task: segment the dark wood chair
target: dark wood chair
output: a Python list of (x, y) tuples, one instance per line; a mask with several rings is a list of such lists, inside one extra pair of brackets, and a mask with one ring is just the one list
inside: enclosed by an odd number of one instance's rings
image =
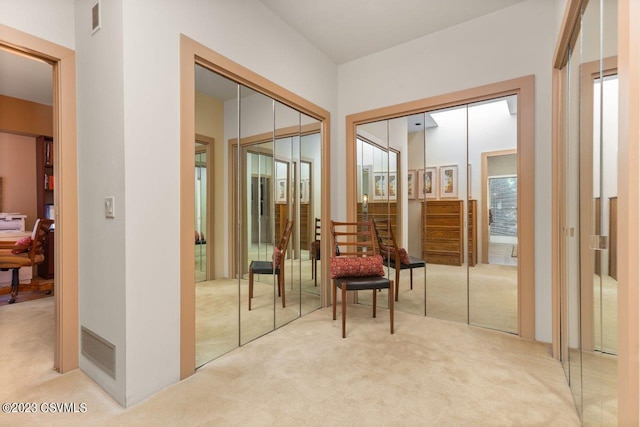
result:
[(406, 269), (410, 269), (410, 289), (413, 290), (413, 268), (426, 268), (426, 263), (422, 259), (410, 256), (406, 250), (398, 247), (389, 219), (374, 219), (374, 226), (380, 252), (383, 258), (383, 265), (395, 269), (395, 300), (398, 301), (399, 293), (400, 271)]
[(276, 274), (278, 287), (278, 296), (281, 296), (282, 302), (282, 307), (285, 308), (285, 294), (284, 275), (285, 275), (284, 262), (287, 248), (293, 227), (293, 220), (288, 219), (279, 242), (274, 251), (274, 255), (271, 261), (261, 261), (255, 260), (251, 261), (249, 268), (249, 310), (251, 310), (251, 306), (253, 295), (254, 285), (254, 274)]
[(373, 221), (361, 222), (339, 222), (331, 221), (331, 231), (334, 244), (334, 254), (331, 258), (331, 266), (333, 309), (333, 320), (336, 320), (337, 288), (341, 288), (342, 326), (342, 337), (346, 338), (346, 323), (347, 291), (373, 290), (373, 317), (376, 317), (377, 292), (382, 289), (388, 289), (390, 322), (390, 333), (394, 334), (394, 314), (393, 281), (385, 277), (382, 262), (382, 257), (376, 253)]
[(38, 219), (33, 230), (29, 246), (23, 246), (21, 253), (14, 253), (20, 248), (12, 244), (10, 246), (4, 245), (0, 248), (0, 271), (7, 271), (12, 270), (11, 293), (11, 297), (8, 302), (10, 305), (14, 303), (19, 292), (20, 285), (19, 274), (19, 269), (23, 267), (31, 267), (39, 264), (43, 262), (45, 258), (44, 253), (45, 244), (53, 221), (48, 219)]
[(313, 242), (311, 244), (311, 249), (310, 253), (312, 262), (312, 278), (314, 278), (314, 286), (317, 286), (317, 263), (321, 258), (321, 222), (320, 218), (315, 218), (315, 234)]

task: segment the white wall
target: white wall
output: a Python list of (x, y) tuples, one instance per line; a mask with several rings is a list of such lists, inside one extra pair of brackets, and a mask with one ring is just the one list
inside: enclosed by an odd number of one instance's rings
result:
[[(123, 4), (124, 132), (124, 162), (126, 221), (126, 333), (127, 355), (126, 405), (134, 403), (179, 379), (180, 345), (179, 245), (180, 203), (179, 185), (180, 113), (179, 34), (183, 33), (270, 80), (336, 114), (337, 67), (327, 58), (273, 14), (258, 1), (208, 1), (140, 0)], [(100, 251), (99, 241), (86, 250)], [(117, 159), (107, 157), (102, 160), (108, 163)], [(92, 80), (93, 85), (102, 84), (98, 78)], [(337, 152), (333, 158), (338, 158), (343, 153)], [(82, 94), (88, 86), (80, 86)], [(108, 28), (103, 21), (103, 31)]]
[[(535, 182), (536, 222), (536, 339), (551, 342), (551, 261), (550, 257), (551, 237), (551, 184), (550, 180), (551, 144), (551, 62), (555, 43), (556, 21), (556, 3), (552, 0), (529, 0), (453, 27), (339, 66), (339, 105), (338, 132), (340, 142), (345, 138), (345, 115), (478, 86), (532, 74), (536, 75), (536, 121)], [(343, 154), (332, 163), (334, 180), (332, 186), (334, 196), (332, 210), (336, 219), (345, 217), (345, 196), (338, 184), (345, 181), (346, 159)], [(334, 150), (342, 149), (334, 144)]]
[(71, 49), (75, 47), (74, 14), (75, 0), (0, 0), (0, 23)]
[[(153, 255), (148, 249), (135, 253), (127, 252), (125, 241), (125, 227), (127, 208), (125, 189), (124, 127), (123, 48), (122, 0), (102, 1), (102, 29), (92, 36), (90, 23), (92, 0), (77, 2), (76, 11), (77, 101), (78, 139), (79, 245), (79, 323), (115, 345), (116, 349), (116, 380), (105, 374), (84, 356), (80, 355), (80, 367), (122, 405), (126, 405), (127, 349), (127, 312), (125, 266), (127, 253), (140, 260)], [(104, 200), (105, 196), (115, 196), (115, 219), (106, 219), (104, 213)], [(158, 175), (158, 170), (150, 170), (146, 165), (153, 164), (154, 152), (149, 152), (146, 160), (137, 165), (151, 175)]]

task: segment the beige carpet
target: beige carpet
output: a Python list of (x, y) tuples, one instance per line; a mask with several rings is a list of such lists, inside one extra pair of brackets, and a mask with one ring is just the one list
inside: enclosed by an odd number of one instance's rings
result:
[(239, 289), (238, 280), (225, 279), (196, 283), (196, 366), (200, 366), (209, 361), (237, 347), (261, 336), (298, 318), (321, 307), (320, 295), (305, 291), (299, 292), (300, 287), (295, 285), (288, 280), (285, 295), (286, 304), (283, 309), (281, 298), (274, 295), (274, 284), (265, 282), (270, 276), (256, 275), (254, 281), (254, 298), (252, 302), (252, 310), (248, 311), (248, 280), (241, 280)]
[[(446, 321), (400, 313), (396, 317), (396, 335), (388, 334), (388, 314), (381, 310), (377, 319), (371, 319), (369, 307), (349, 305), (346, 340), (341, 338), (340, 321), (332, 321), (329, 309), (318, 310), (209, 363), (189, 378), (128, 409), (121, 408), (79, 370), (63, 375), (52, 373), (47, 358), (51, 356), (53, 298), (19, 304), (15, 308), (29, 306), (28, 311), (4, 309), (1, 313), (4, 350), (0, 373), (2, 401), (35, 402), (86, 402), (88, 410), (83, 414), (0, 414), (0, 425), (78, 425), (166, 425), (335, 426), (410, 425), (435, 426), (580, 426), (560, 364), (549, 356), (549, 347), (506, 334)], [(8, 320), (19, 323), (21, 328), (9, 328)]]
[[(428, 316), (446, 320), (456, 321), (508, 332), (517, 333), (517, 267), (513, 266), (480, 264), (470, 268), (467, 276), (467, 266), (455, 266), (427, 264), (426, 268), (414, 268), (413, 277), (414, 288), (410, 290), (410, 270), (401, 270), (399, 297), (395, 307), (398, 311), (425, 315), (425, 273), (426, 271), (426, 312)], [(365, 304), (372, 304), (371, 292), (362, 292), (358, 297), (358, 302)], [(378, 294), (378, 306), (387, 307), (387, 295), (384, 291)], [(395, 271), (390, 268), (386, 276), (395, 278)]]

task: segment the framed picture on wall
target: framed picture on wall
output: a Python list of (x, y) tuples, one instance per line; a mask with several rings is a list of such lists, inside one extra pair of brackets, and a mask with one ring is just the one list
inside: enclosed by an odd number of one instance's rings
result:
[(440, 198), (458, 198), (458, 165), (449, 165), (447, 166), (440, 166)]
[(416, 170), (409, 170), (407, 174), (407, 183), (406, 181), (407, 189), (407, 193), (408, 199), (416, 199), (417, 195), (417, 189), (416, 185), (417, 181), (417, 175)]
[(388, 175), (388, 195), (389, 200), (396, 200), (397, 196), (398, 183), (397, 182), (397, 176), (396, 172), (390, 172)]
[(437, 179), (437, 167), (428, 167), (420, 171), (419, 182), (419, 199), (436, 199)]
[(387, 172), (374, 172), (373, 177), (374, 182), (373, 183), (373, 200), (386, 200), (388, 196)]
[(276, 194), (276, 203), (287, 203), (287, 180), (285, 179), (278, 179), (277, 181)]

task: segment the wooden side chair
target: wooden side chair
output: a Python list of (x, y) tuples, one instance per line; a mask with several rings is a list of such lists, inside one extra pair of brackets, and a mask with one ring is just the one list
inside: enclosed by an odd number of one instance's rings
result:
[(251, 310), (251, 306), (254, 288), (253, 284), (254, 280), (254, 274), (277, 274), (278, 294), (282, 300), (282, 307), (285, 308), (285, 289), (284, 278), (285, 272), (284, 265), (284, 261), (294, 222), (290, 219), (288, 219), (278, 245), (274, 248), (274, 252), (272, 257), (272, 261), (261, 261), (255, 260), (251, 261), (249, 268), (249, 310)]
[(393, 281), (385, 277), (381, 256), (376, 251), (373, 221), (361, 222), (339, 222), (331, 221), (331, 231), (335, 247), (335, 252), (330, 261), (331, 268), (333, 307), (333, 320), (336, 320), (337, 288), (341, 288), (342, 326), (342, 337), (346, 338), (346, 323), (347, 291), (373, 290), (373, 317), (376, 317), (376, 303), (377, 291), (381, 289), (388, 289), (389, 298), (390, 332), (394, 334), (394, 314)]
[(314, 278), (314, 286), (317, 286), (317, 263), (321, 258), (321, 222), (320, 218), (315, 218), (315, 233), (313, 242), (311, 244), (311, 249), (310, 253), (312, 262), (312, 278)]
[(19, 269), (23, 267), (30, 267), (44, 262), (44, 249), (46, 240), (53, 221), (48, 219), (38, 219), (35, 224), (31, 236), (20, 240), (8, 247), (3, 245), (0, 249), (0, 270), (5, 271), (12, 270), (11, 297), (8, 302), (10, 305), (14, 303), (19, 292)]
[(426, 263), (422, 259), (410, 256), (406, 250), (398, 247), (389, 219), (374, 219), (374, 226), (378, 244), (383, 260), (383, 264), (388, 267), (394, 268), (395, 272), (395, 300), (398, 301), (399, 293), (400, 271), (406, 269), (410, 269), (410, 289), (413, 290), (413, 268), (426, 268)]

